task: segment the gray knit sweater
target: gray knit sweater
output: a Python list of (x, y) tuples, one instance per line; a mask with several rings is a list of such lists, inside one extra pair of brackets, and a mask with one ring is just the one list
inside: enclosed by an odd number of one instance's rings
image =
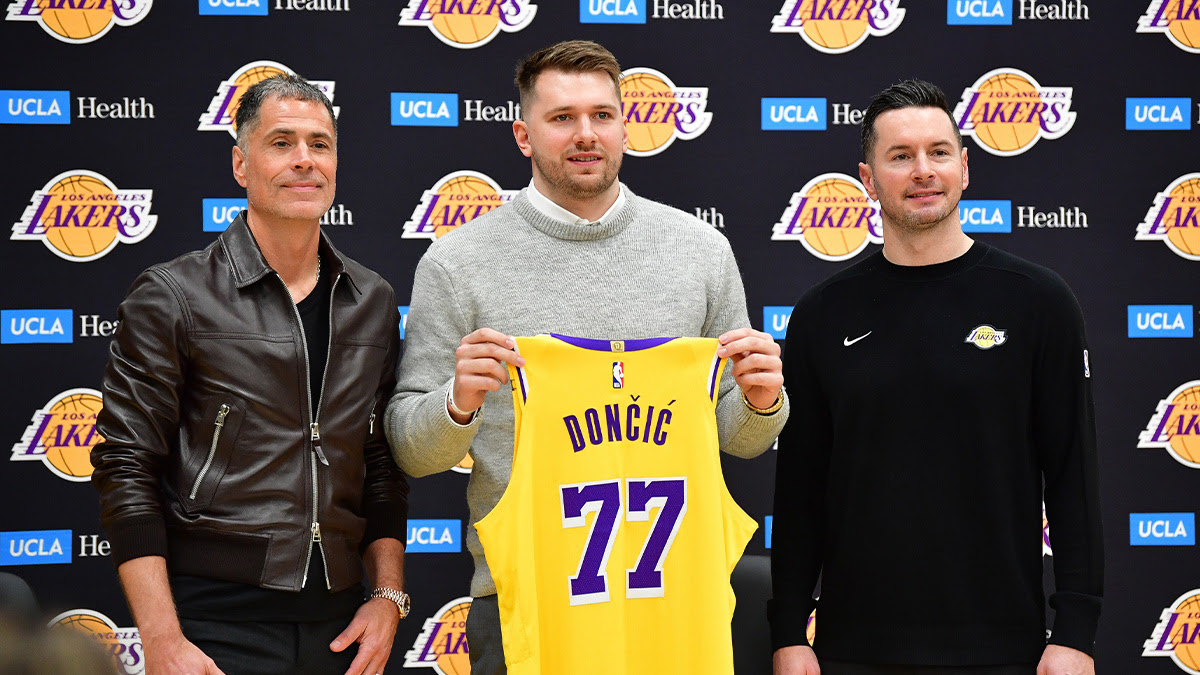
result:
[[(742, 282), (728, 241), (703, 222), (679, 210), (633, 195), (626, 187), (627, 204), (599, 224), (575, 225), (549, 218), (530, 203), (524, 190), (512, 202), (468, 223), (433, 243), (417, 265), (397, 387), (387, 407), (384, 424), (397, 464), (415, 478), (450, 469), (470, 451), (474, 463), (467, 491), (470, 519), (466, 541), (476, 563), (470, 591), (475, 598), (496, 592), (474, 525), (495, 507), (510, 479), (513, 451), (513, 404), (509, 386), (487, 395), (482, 413), (467, 427), (454, 424), (445, 409), (445, 397), (453, 382), (456, 349), (462, 337), (484, 326), (515, 336), (555, 333), (598, 339), (633, 339), (673, 336), (717, 336), (731, 329), (749, 326)], [(727, 366), (716, 412), (722, 451), (746, 458), (758, 456), (770, 445), (786, 421), (788, 406), (773, 415), (756, 415), (744, 405), (740, 392)]]

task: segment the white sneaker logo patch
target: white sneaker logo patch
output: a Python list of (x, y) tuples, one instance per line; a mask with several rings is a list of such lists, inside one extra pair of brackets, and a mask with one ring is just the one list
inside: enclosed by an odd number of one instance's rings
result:
[(857, 338), (851, 339), (848, 337), (844, 339), (843, 343), (846, 348), (865, 338), (870, 335), (874, 331), (867, 331), (869, 332)]

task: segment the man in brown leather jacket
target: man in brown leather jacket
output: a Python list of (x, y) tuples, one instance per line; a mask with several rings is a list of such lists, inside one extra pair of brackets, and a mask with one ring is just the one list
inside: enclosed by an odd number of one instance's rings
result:
[(120, 322), (103, 382), (104, 404), (97, 426), (106, 440), (93, 449), (94, 483), (100, 491), (102, 523), (145, 649), (147, 673), (380, 673), (388, 660), (396, 627), (407, 611), (402, 562), (409, 485), (390, 457), (379, 418), (393, 382), (399, 348), (397, 307), (391, 287), (381, 277), (338, 252), (321, 233), (318, 221), (333, 202), (336, 172), (336, 124), (330, 102), (319, 89), (300, 78), (280, 76), (249, 87), (236, 112), (237, 146), (233, 148), (233, 174), (247, 192), (248, 207), (211, 246), (146, 270), (136, 280), (119, 310)]

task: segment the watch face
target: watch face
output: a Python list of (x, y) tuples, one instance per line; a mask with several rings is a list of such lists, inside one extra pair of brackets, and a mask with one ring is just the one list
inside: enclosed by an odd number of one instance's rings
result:
[(406, 593), (401, 593), (401, 599), (398, 605), (400, 609), (401, 618), (405, 618), (410, 612), (410, 596)]

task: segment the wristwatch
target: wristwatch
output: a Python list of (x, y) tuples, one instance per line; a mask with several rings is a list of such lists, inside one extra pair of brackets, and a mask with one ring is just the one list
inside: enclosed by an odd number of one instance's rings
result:
[(410, 611), (410, 596), (405, 592), (386, 587), (379, 587), (370, 592), (370, 598), (385, 598), (395, 603), (399, 611), (400, 619), (406, 618)]

